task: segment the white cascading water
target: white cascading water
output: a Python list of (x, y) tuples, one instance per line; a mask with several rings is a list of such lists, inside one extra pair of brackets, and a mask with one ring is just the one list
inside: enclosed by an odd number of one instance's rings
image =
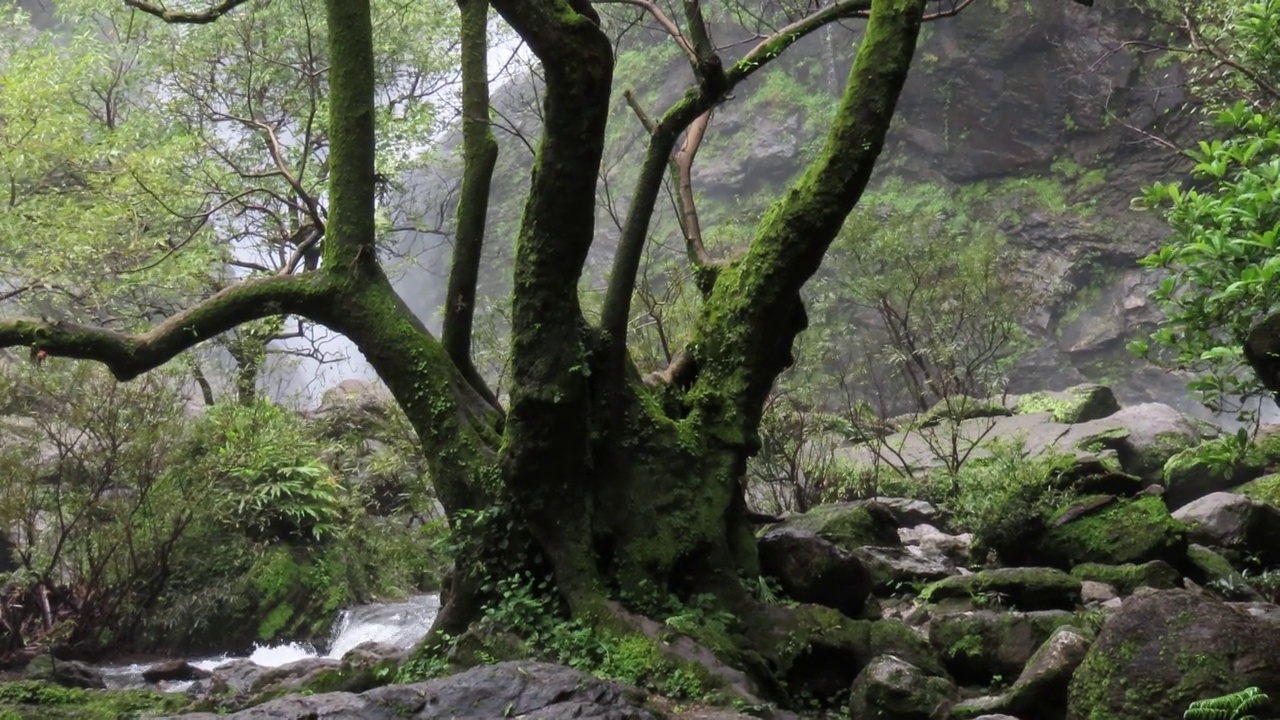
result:
[[(374, 641), (405, 649), (412, 647), (427, 634), (439, 609), (439, 596), (435, 593), (412, 597), (402, 602), (377, 603), (352, 607), (342, 611), (334, 627), (327, 648), (322, 652), (309, 644), (291, 643), (258, 646), (248, 655), (225, 655), (214, 657), (189, 659), (191, 665), (210, 671), (237, 659), (246, 658), (263, 667), (276, 667), (307, 658), (326, 658), (339, 659), (346, 653), (362, 643)], [(140, 663), (121, 666), (111, 666), (99, 668), (109, 688), (133, 688), (147, 686), (140, 675), (150, 664)], [(172, 683), (164, 689), (173, 691), (184, 690), (188, 683)]]

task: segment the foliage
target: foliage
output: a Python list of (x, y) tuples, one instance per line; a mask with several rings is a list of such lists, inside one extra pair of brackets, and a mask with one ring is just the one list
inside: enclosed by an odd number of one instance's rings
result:
[(1217, 135), (1185, 153), (1193, 162), (1194, 183), (1158, 182), (1148, 188), (1139, 202), (1146, 207), (1162, 209), (1174, 233), (1168, 243), (1142, 261), (1145, 267), (1169, 273), (1152, 295), (1168, 317), (1152, 336), (1154, 347), (1139, 341), (1131, 347), (1141, 355), (1156, 350), (1153, 355), (1178, 368), (1203, 373), (1189, 384), (1209, 407), (1223, 411), (1242, 410), (1247, 399), (1262, 392), (1261, 384), (1247, 372), (1241, 347), (1254, 320), (1280, 306), (1274, 278), (1280, 265), (1277, 243), (1280, 232), (1280, 117), (1273, 89), (1280, 76), (1280, 2), (1266, 0), (1239, 4), (1205, 3), (1203, 25), (1223, 43), (1219, 51), (1231, 62), (1212, 61), (1222, 71), (1204, 82), (1215, 101), (1209, 105)]
[(1049, 516), (1071, 498), (1070, 492), (1061, 488), (1060, 475), (1072, 467), (1073, 459), (1070, 455), (1049, 453), (1029, 457), (1020, 442), (996, 440), (984, 446), (990, 453), (989, 457), (976, 458), (967, 463), (958, 472), (935, 479), (943, 506), (952, 514), (955, 527), (973, 534), (975, 552), (993, 552), (1002, 558), (1015, 557), (1024, 550), (1027, 539), (1044, 530)]
[(1184, 714), (1184, 720), (1257, 720), (1251, 711), (1266, 708), (1270, 698), (1257, 687), (1250, 687), (1234, 693), (1219, 697), (1192, 702), (1190, 706)]

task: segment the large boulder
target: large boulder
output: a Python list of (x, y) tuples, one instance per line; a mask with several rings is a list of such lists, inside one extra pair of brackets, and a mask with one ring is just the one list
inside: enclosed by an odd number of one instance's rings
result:
[(851, 718), (892, 718), (896, 720), (946, 720), (958, 694), (956, 687), (947, 679), (930, 675), (906, 661), (892, 655), (879, 655), (864, 668), (853, 683), (849, 708)]
[(1280, 509), (1266, 503), (1254, 501), (1246, 496), (1223, 492), (1215, 492), (1193, 501), (1177, 510), (1172, 516), (1188, 525), (1188, 538), (1193, 542), (1222, 549), (1241, 557), (1255, 557), (1265, 565), (1280, 564)]
[(1111, 565), (1136, 564), (1156, 560), (1175, 562), (1185, 553), (1186, 541), (1183, 525), (1173, 519), (1161, 499), (1153, 495), (1146, 495), (1131, 499), (1122, 499), (1111, 496), (1098, 496), (1082, 498), (1057, 513), (1050, 521), (1050, 528), (1037, 545), (1036, 556), (1055, 566), (1068, 567), (1084, 563), (1098, 563)]
[(1089, 634), (1071, 626), (1064, 626), (1058, 628), (1030, 659), (1007, 694), (1006, 710), (1021, 716), (1041, 720), (1060, 720), (1065, 719), (1069, 684), (1074, 673), (1083, 661), (1090, 647), (1092, 639)]
[(784, 522), (784, 526), (812, 532), (846, 550), (851, 550), (865, 546), (892, 546), (900, 544), (898, 533), (898, 519), (888, 506), (872, 501), (858, 501), (854, 502), (820, 505), (803, 514), (790, 516)]
[(1190, 544), (1187, 553), (1187, 572), (1190, 580), (1204, 586), (1227, 599), (1262, 600), (1261, 596), (1227, 558), (1209, 548), (1196, 544)]
[(998, 568), (967, 575), (949, 577), (926, 586), (920, 593), (920, 599), (927, 602), (938, 602), (951, 599), (962, 599), (989, 604), (999, 604), (1025, 610), (1074, 609), (1080, 602), (1081, 581), (1060, 570), (1049, 568)]
[(1068, 715), (1069, 720), (1096, 720), (1100, 718), (1122, 718), (1126, 720), (1167, 720), (1180, 717), (1192, 701), (1255, 686), (1273, 696), (1280, 696), (1280, 629), (1276, 624), (1191, 590), (1164, 590), (1137, 594), (1127, 599), (1119, 610), (1111, 616), (1072, 679), (1069, 692)]
[(45, 653), (32, 659), (25, 669), (24, 678), (30, 680), (40, 680), (71, 688), (94, 689), (106, 689), (106, 681), (97, 669), (82, 661), (70, 660), (57, 660)]
[(812, 532), (792, 527), (778, 527), (768, 531), (758, 540), (759, 556), (762, 574), (776, 578), (787, 595), (796, 600), (830, 607), (850, 616), (858, 615), (872, 591), (872, 576), (859, 558)]
[(941, 614), (930, 621), (929, 642), (942, 657), (945, 668), (961, 683), (987, 685), (997, 678), (1017, 678), (1037, 650), (1058, 628), (1075, 622), (1076, 615), (1058, 610), (1028, 612), (983, 610)]
[(883, 548), (869, 546), (856, 549), (854, 553), (871, 573), (874, 593), (895, 593), (905, 586), (910, 586), (916, 583), (926, 583), (954, 575), (959, 572), (951, 561), (942, 556), (931, 555), (918, 546), (894, 547)]
[(662, 715), (646, 706), (644, 694), (635, 688), (597, 678), (585, 672), (561, 666), (535, 662), (505, 662), (500, 664), (477, 667), (459, 674), (421, 683), (385, 686), (357, 694), (343, 692), (288, 696), (228, 715), (205, 713), (181, 716), (185, 720), (217, 720), (222, 717), (240, 720), (302, 720), (306, 718), (325, 718), (329, 720), (396, 720), (409, 717), (425, 720), (449, 720), (455, 718), (524, 718), (528, 720), (556, 720), (562, 718), (591, 718), (599, 720), (656, 720)]

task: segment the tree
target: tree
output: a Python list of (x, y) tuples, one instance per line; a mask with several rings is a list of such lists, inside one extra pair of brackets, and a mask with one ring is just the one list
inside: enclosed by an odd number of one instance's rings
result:
[[(906, 79), (923, 19), (954, 15), (965, 1), (928, 12), (927, 0), (844, 0), (826, 3), (773, 31), (736, 61), (727, 62), (712, 43), (699, 1), (686, 0), (682, 26), (651, 1), (628, 2), (670, 22), (694, 73), (695, 83), (677, 103), (653, 120), (643, 164), (627, 211), (599, 325), (585, 321), (577, 291), (595, 231), (596, 188), (611, 100), (613, 49), (594, 6), (584, 0), (460, 0), (466, 163), (444, 333), (435, 339), (397, 296), (379, 262), (376, 241), (378, 89), (370, 0), (325, 0), (330, 58), (327, 217), (318, 218), (320, 260), (314, 270), (244, 279), (136, 335), (80, 324), (23, 318), (0, 321), (0, 346), (27, 346), (51, 355), (103, 362), (121, 381), (133, 378), (242, 323), (282, 314), (302, 316), (351, 338), (382, 378), (417, 430), (439, 497), (464, 544), (434, 634), (462, 632), (496, 598), (488, 574), (548, 576), (567, 613), (605, 632), (635, 632), (633, 617), (614, 598), (643, 613), (658, 598), (708, 595), (751, 627), (771, 626), (740, 579), (759, 576), (755, 542), (740, 487), (746, 461), (759, 448), (758, 425), (770, 387), (791, 361), (792, 344), (807, 322), (800, 294), (868, 183)], [(672, 153), (739, 84), (800, 39), (832, 22), (852, 17), (867, 20), (842, 97), (818, 157), (762, 218), (748, 246), (728, 261), (705, 256), (689, 223), (684, 226), (703, 299), (691, 338), (661, 377), (644, 383), (628, 357), (626, 331), (650, 217), (665, 175), (693, 158)], [(488, 122), (486, 25), (490, 4), (539, 58), (544, 77), (544, 127), (515, 249), (511, 319), (509, 400), (503, 408), (472, 367), (468, 342), (493, 151)], [(223, 0), (202, 10), (168, 10), (143, 0), (124, 2), (171, 22), (209, 23), (239, 9), (247, 0)], [(767, 663), (748, 659), (778, 656), (783, 644), (768, 633), (756, 634), (739, 659), (767, 677)]]
[(1277, 360), (1280, 298), (1274, 279), (1280, 264), (1280, 94), (1280, 3), (1270, 0), (1237, 4), (1204, 3), (1178, 13), (1186, 44), (1178, 49), (1193, 70), (1192, 88), (1203, 96), (1217, 137), (1200, 142), (1198, 148), (1182, 151), (1193, 161), (1193, 183), (1153, 183), (1140, 201), (1144, 206), (1163, 208), (1173, 231), (1170, 242), (1144, 260), (1145, 267), (1169, 272), (1153, 295), (1168, 317), (1153, 336), (1155, 348), (1142, 341), (1134, 344), (1135, 351), (1166, 350), (1168, 363), (1201, 374), (1189, 384), (1209, 407), (1222, 411), (1241, 409), (1265, 390), (1280, 391), (1280, 364)]

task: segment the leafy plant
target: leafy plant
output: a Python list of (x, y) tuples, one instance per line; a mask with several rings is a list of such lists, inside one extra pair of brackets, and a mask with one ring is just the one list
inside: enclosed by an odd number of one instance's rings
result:
[(1234, 693), (1219, 697), (1193, 702), (1184, 714), (1184, 720), (1258, 720), (1251, 712), (1266, 707), (1270, 698), (1257, 687), (1250, 687)]

